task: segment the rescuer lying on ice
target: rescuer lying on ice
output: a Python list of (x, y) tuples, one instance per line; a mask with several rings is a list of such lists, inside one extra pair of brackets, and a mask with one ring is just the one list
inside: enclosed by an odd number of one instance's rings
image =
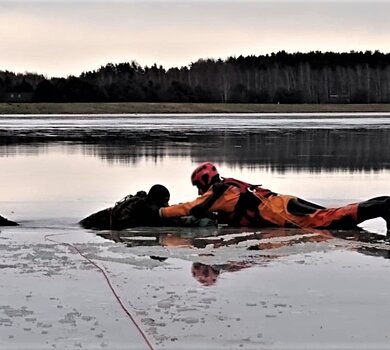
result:
[(390, 197), (386, 196), (373, 198), (369, 200), (357, 203), (353, 203), (339, 208), (326, 208), (293, 196), (278, 194), (257, 185), (252, 185), (233, 178), (221, 178), (214, 164), (207, 162), (198, 166), (192, 174), (191, 179), (193, 185), (197, 186), (200, 196), (191, 202), (160, 208), (159, 215), (163, 218), (170, 218), (188, 215), (192, 215), (196, 217), (207, 217), (212, 213), (217, 213), (218, 223), (228, 224), (232, 226), (267, 227), (275, 226), (282, 227), (318, 228), (339, 229), (355, 229), (357, 224), (369, 219), (380, 217), (386, 220), (388, 233), (390, 229)]

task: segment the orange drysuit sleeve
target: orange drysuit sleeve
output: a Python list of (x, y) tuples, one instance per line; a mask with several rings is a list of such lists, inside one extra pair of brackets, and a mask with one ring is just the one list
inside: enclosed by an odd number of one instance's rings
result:
[[(209, 191), (204, 194), (193, 201), (161, 208), (160, 211), (160, 217), (176, 217), (185, 216), (190, 214), (191, 209), (198, 205), (201, 205), (207, 201), (213, 194), (212, 187)], [(209, 213), (216, 212), (222, 212), (233, 213), (236, 205), (238, 201), (240, 194), (239, 189), (233, 186), (229, 186), (223, 193), (213, 204), (208, 211)]]

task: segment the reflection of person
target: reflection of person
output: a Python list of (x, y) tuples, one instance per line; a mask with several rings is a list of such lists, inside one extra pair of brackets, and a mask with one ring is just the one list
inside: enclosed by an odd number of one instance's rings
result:
[(222, 270), (216, 267), (209, 265), (197, 262), (196, 262), (192, 264), (191, 271), (192, 275), (197, 281), (206, 286), (210, 286), (216, 283), (218, 275), (220, 274), (220, 270)]
[(210, 286), (215, 284), (219, 275), (223, 272), (233, 272), (238, 271), (242, 269), (247, 268), (252, 266), (252, 264), (248, 264), (244, 262), (229, 263), (223, 264), (219, 264), (209, 265), (197, 262), (192, 264), (191, 271), (193, 277), (204, 286)]
[[(246, 250), (265, 250), (269, 251), (285, 247), (290, 247), (304, 243), (316, 243), (325, 242), (335, 238), (339, 238), (357, 242), (350, 247), (345, 245), (345, 249), (350, 249), (359, 253), (366, 255), (381, 257), (386, 259), (390, 259), (390, 247), (388, 241), (381, 235), (362, 230), (346, 231), (339, 230), (335, 231), (310, 229), (310, 233), (305, 230), (295, 230), (277, 227), (265, 230), (260, 233), (257, 243), (249, 246)], [(265, 266), (272, 261), (286, 255), (294, 254), (294, 250), (285, 250), (275, 254), (269, 254), (257, 256), (254, 260), (252, 255), (247, 261), (229, 262), (209, 265), (204, 263), (194, 262), (191, 268), (191, 273), (194, 278), (204, 286), (211, 286), (215, 284), (219, 276), (225, 272), (233, 272), (254, 266)], [(223, 241), (221, 245), (230, 245), (231, 242)], [(300, 248), (296, 253), (301, 253), (303, 248)]]
[(169, 234), (162, 234), (158, 235), (158, 243), (163, 246), (168, 247), (192, 247), (193, 245), (193, 241), (191, 238), (187, 237), (181, 237), (183, 236), (167, 233)]
[(16, 226), (19, 225), (15, 222), (9, 220), (1, 216), (0, 217), (0, 226)]
[(346, 229), (355, 228), (357, 224), (369, 219), (381, 217), (386, 221), (388, 230), (390, 230), (390, 197), (386, 196), (374, 198), (360, 203), (353, 203), (339, 208), (326, 208), (293, 196), (278, 194), (263, 188), (259, 185), (252, 185), (236, 179), (228, 178), (221, 178), (214, 164), (207, 162), (197, 167), (194, 171), (191, 178), (193, 185), (197, 186), (200, 196), (193, 201), (160, 209), (160, 217), (169, 218), (187, 215), (193, 215), (199, 217), (205, 217), (214, 212), (218, 213), (218, 222), (236, 226), (269, 227), (269, 226), (311, 228), (335, 228)]

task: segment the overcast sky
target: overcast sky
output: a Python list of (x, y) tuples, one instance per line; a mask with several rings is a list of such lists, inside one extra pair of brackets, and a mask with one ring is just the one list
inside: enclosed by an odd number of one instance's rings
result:
[(332, 0), (288, 1), (263, 0), (235, 1), (217, 0), (213, 1), (197, 0), (168, 1), (158, 0), (141, 1), (133, 0), (112, 1), (94, 0), (72, 1), (51, 0), (46, 2), (33, 0), (26, 1), (0, 0), (0, 69), (21, 72), (29, 71), (54, 76), (79, 75), (82, 71), (96, 69), (109, 62), (119, 63), (135, 60), (142, 65), (160, 64), (167, 67), (188, 65), (200, 58), (225, 58), (229, 56), (264, 54), (284, 50), (290, 52), (319, 50), (323, 51), (378, 50), (390, 53), (390, 1), (336, 1)]

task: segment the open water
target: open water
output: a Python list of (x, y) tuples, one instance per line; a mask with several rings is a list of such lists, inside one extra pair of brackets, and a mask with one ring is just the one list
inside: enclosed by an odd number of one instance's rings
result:
[(87, 214), (105, 206), (109, 206), (127, 194), (150, 188), (155, 183), (165, 184), (171, 190), (171, 203), (190, 200), (196, 196), (196, 190), (191, 186), (189, 178), (193, 169), (198, 163), (208, 160), (215, 162), (224, 176), (235, 177), (269, 188), (276, 192), (292, 194), (327, 205), (337, 205), (390, 193), (390, 117), (385, 114), (340, 114), (259, 115), (239, 115), (168, 115), (148, 116), (142, 115), (112, 116), (3, 116), (0, 120), (0, 181), (1, 185), (0, 212), (18, 221), (28, 220), (31, 224), (42, 219), (54, 224), (64, 220), (68, 223), (76, 222)]

